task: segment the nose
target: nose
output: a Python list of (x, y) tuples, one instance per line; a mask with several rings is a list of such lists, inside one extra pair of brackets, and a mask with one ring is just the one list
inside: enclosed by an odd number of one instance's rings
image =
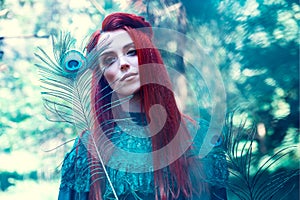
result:
[(121, 70), (124, 71), (128, 70), (130, 67), (128, 64), (124, 64), (122, 65), (121, 66)]
[(125, 71), (129, 69), (130, 67), (130, 66), (125, 57), (121, 56), (123, 57), (118, 58), (121, 60), (119, 60), (120, 64), (120, 67), (121, 71)]

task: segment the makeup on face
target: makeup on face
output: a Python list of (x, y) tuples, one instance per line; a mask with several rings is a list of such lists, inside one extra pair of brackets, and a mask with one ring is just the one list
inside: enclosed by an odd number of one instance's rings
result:
[(136, 49), (134, 43), (128, 33), (124, 30), (119, 30), (115, 31), (109, 32), (104, 32), (101, 37), (106, 37), (108, 36), (111, 42), (107, 49), (100, 55), (100, 62), (99, 66), (102, 71), (103, 69), (105, 79), (106, 79), (110, 86), (119, 96), (124, 97), (131, 95), (138, 91), (140, 87), (140, 79), (139, 72), (138, 59)]

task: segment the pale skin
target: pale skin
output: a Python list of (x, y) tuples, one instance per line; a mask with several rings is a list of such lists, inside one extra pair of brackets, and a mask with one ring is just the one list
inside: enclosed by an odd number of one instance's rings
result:
[(140, 99), (137, 92), (140, 88), (141, 84), (140, 81), (138, 59), (133, 41), (129, 35), (125, 30), (117, 30), (115, 31), (102, 33), (101, 38), (108, 38), (111, 42), (107, 49), (102, 52), (100, 56), (100, 69), (103, 70), (105, 79), (106, 79), (110, 86), (116, 93), (119, 98), (129, 97), (127, 96), (134, 95), (129, 102), (121, 104), (123, 110), (133, 112), (140, 112)]

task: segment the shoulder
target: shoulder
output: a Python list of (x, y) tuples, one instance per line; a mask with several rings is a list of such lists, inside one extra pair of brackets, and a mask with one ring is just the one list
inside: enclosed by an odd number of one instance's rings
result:
[(219, 132), (214, 131), (211, 127), (210, 129), (210, 123), (206, 120), (202, 119), (198, 119), (194, 121), (188, 119), (186, 122), (187, 128), (190, 134), (190, 137), (192, 141), (192, 153), (197, 155), (201, 157), (205, 156), (208, 153), (212, 151), (220, 150), (224, 149), (224, 133), (223, 131)]
[(87, 192), (89, 189), (89, 172), (88, 161), (87, 150), (85, 146), (84, 146), (81, 141), (78, 137), (75, 141), (73, 146), (71, 150), (65, 156), (61, 170), (61, 178), (60, 189), (64, 189), (68, 188), (74, 190), (78, 192)]
[[(189, 156), (196, 157), (200, 162), (205, 173), (205, 181), (213, 185), (217, 185), (224, 186), (228, 178), (228, 170), (226, 158), (225, 143), (225, 133), (221, 127), (221, 133), (213, 133), (211, 130), (209, 133), (209, 122), (202, 119), (196, 120), (196, 125), (192, 126), (188, 126), (189, 131), (191, 132), (193, 141), (192, 143), (192, 147), (189, 153)], [(191, 130), (190, 127), (194, 127), (194, 130)]]

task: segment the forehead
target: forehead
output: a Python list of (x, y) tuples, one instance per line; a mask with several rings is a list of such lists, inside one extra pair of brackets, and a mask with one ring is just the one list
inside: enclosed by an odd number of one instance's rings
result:
[[(110, 44), (106, 50), (104, 52), (121, 49), (125, 46), (133, 42), (131, 38), (128, 33), (124, 30), (115, 30), (117, 31), (106, 32), (102, 33), (101, 38), (107, 38), (110, 43)], [(102, 41), (98, 42), (101, 43), (101, 42)]]

